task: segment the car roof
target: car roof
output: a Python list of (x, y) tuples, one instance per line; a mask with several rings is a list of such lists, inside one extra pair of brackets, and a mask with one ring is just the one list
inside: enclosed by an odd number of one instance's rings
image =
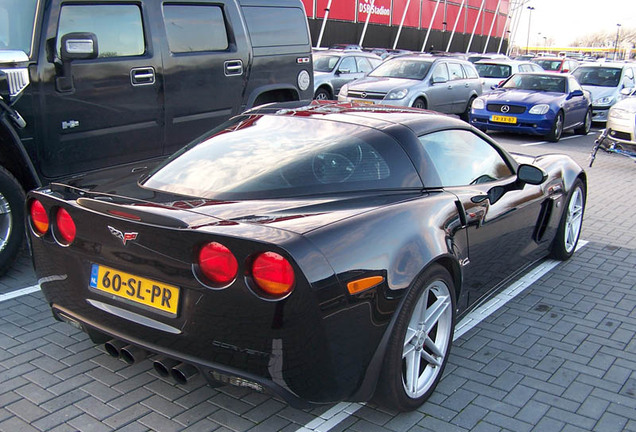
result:
[(277, 103), (261, 106), (248, 111), (244, 114), (282, 115), (318, 118), (340, 122), (366, 126), (378, 129), (385, 129), (398, 126), (404, 126), (409, 128), (417, 135), (445, 129), (473, 129), (467, 123), (455, 117), (435, 112), (406, 107), (342, 103), (330, 101), (297, 101), (286, 103)]
[(372, 58), (381, 60), (381, 57), (373, 53), (359, 50), (349, 50), (329, 49), (324, 50), (320, 50), (313, 53), (314, 55), (319, 56), (327, 55), (334, 56), (350, 56), (355, 55), (355, 56)]
[(476, 62), (474, 63), (477, 64), (489, 64), (508, 65), (531, 64), (534, 63), (528, 60), (523, 60), (501, 59), (484, 59)]

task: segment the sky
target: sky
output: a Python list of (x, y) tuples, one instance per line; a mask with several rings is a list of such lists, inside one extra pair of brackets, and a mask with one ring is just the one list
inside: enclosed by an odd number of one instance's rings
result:
[(616, 35), (617, 24), (630, 29), (636, 28), (636, 0), (527, 0), (514, 40), (515, 45), (525, 46), (528, 36), (529, 11), (526, 6), (531, 6), (535, 8), (532, 12), (530, 23), (530, 46), (537, 45), (542, 46), (544, 42), (544, 37), (553, 39), (555, 45), (567, 46), (578, 37), (603, 31), (611, 32)]

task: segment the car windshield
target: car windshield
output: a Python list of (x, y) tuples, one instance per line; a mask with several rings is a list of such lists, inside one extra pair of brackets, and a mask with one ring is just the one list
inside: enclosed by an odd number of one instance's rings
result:
[(609, 87), (618, 87), (620, 80), (621, 72), (621, 68), (599, 67), (587, 67), (583, 66), (578, 68), (573, 74), (581, 85)]
[(333, 55), (314, 55), (313, 62), (314, 71), (323, 72), (331, 72), (335, 67), (340, 57)]
[(534, 62), (541, 66), (544, 70), (549, 71), (559, 71), (563, 62), (562, 60), (535, 60)]
[(509, 77), (512, 73), (512, 69), (510, 65), (494, 64), (483, 64), (477, 63), (475, 66), (477, 70), (480, 77), (485, 78), (501, 78), (501, 79)]
[(372, 77), (380, 77), (399, 78), (421, 80), (426, 76), (431, 66), (432, 62), (419, 60), (397, 58), (386, 61), (380, 65), (368, 75)]
[(500, 87), (506, 89), (515, 89), (536, 91), (551, 92), (565, 93), (566, 89), (566, 81), (565, 77), (559, 76), (546, 75), (516, 74), (509, 79)]
[(0, 50), (18, 50), (30, 55), (37, 3), (37, 0), (0, 0)]
[(287, 115), (253, 115), (238, 117), (228, 122), (214, 133), (201, 139), (186, 147), (169, 159), (143, 182), (143, 186), (152, 189), (209, 199), (265, 199), (371, 190), (421, 187), (421, 182), (412, 164), (399, 144), (384, 133), (358, 125), (311, 119)]

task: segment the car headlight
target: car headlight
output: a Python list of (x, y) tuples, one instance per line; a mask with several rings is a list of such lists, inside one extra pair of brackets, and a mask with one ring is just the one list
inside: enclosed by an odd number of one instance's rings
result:
[(613, 104), (614, 102), (614, 97), (612, 96), (606, 96), (608, 97), (603, 97), (598, 99), (594, 101), (593, 105), (602, 106), (609, 106)]
[(609, 112), (609, 117), (616, 120), (628, 120), (633, 119), (636, 114), (635, 112), (632, 112), (624, 109), (618, 108), (612, 108)]
[(297, 78), (298, 88), (299, 86), (300, 90), (304, 91), (308, 89), (311, 82), (310, 76), (307, 70), (301, 70)]
[(538, 104), (534, 106), (529, 110), (529, 114), (534, 114), (541, 115), (545, 114), (549, 111), (550, 107), (548, 104)]
[(348, 85), (346, 84), (342, 86), (339, 92), (339, 96), (346, 97), (348, 96)]
[(474, 100), (472, 104), (472, 108), (475, 109), (480, 110), (485, 108), (485, 103), (484, 99), (478, 98)]
[(394, 89), (396, 90), (392, 90), (386, 95), (385, 99), (392, 99), (390, 100), (402, 99), (407, 96), (408, 92), (408, 89)]

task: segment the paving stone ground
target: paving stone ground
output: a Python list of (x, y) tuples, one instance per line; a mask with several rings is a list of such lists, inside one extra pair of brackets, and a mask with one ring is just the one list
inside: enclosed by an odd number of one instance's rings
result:
[[(95, 347), (84, 334), (64, 323), (54, 321), (40, 291), (0, 303), (0, 431), (296, 431), (309, 424), (318, 424), (315, 430), (375, 432), (388, 431), (636, 431), (636, 183), (636, 164), (617, 155), (600, 154), (593, 168), (588, 169), (589, 192), (582, 237), (589, 241), (570, 261), (562, 263), (454, 343), (445, 375), (430, 400), (414, 412), (399, 414), (368, 404), (316, 423), (321, 416), (328, 417), (330, 406), (300, 411), (271, 396), (233, 387), (209, 388), (200, 377), (183, 386), (157, 376), (147, 360), (131, 367), (107, 355), (102, 347)], [(565, 152), (586, 167), (593, 136), (563, 140), (557, 144), (519, 147), (532, 139), (497, 135), (508, 150), (528, 153)], [(7, 275), (0, 279), (0, 294), (36, 284), (26, 251)]]

